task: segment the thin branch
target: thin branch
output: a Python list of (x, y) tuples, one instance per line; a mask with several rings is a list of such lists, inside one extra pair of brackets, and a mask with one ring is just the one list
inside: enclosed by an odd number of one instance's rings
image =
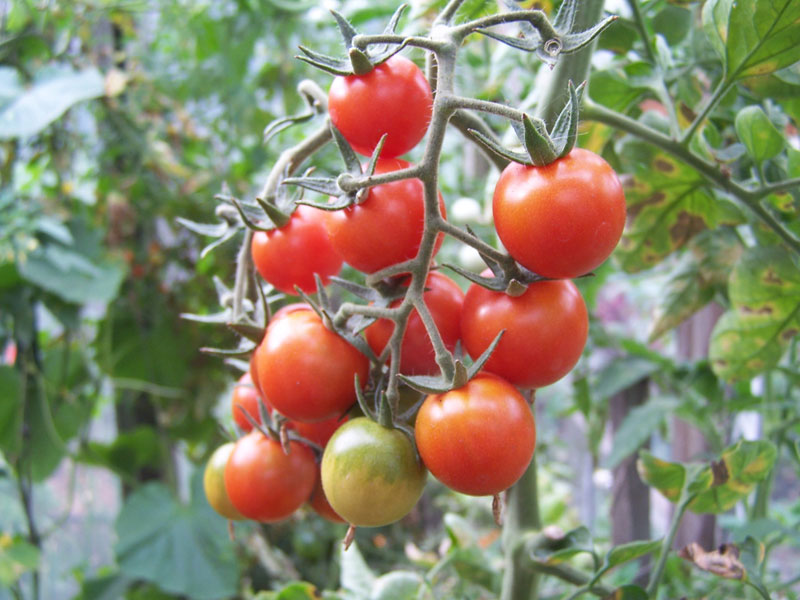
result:
[(683, 145), (688, 145), (691, 139), (697, 130), (716, 106), (722, 98), (728, 91), (733, 83), (732, 81), (726, 81), (724, 80), (720, 82), (711, 98), (707, 101), (703, 109), (696, 117), (681, 137), (680, 142)]
[(453, 27), (449, 33), (459, 44), (464, 38), (480, 29), (517, 22), (526, 22), (533, 26), (539, 33), (543, 40), (557, 39), (559, 36), (543, 11), (534, 9), (535, 10), (526, 10), (490, 15)]

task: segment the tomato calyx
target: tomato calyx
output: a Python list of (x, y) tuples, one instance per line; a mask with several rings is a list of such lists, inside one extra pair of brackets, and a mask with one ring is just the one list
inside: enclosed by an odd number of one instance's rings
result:
[(568, 83), (569, 99), (558, 116), (550, 132), (548, 132), (545, 122), (541, 119), (523, 113), (520, 121), (511, 121), (511, 125), (526, 152), (517, 152), (504, 147), (475, 130), (469, 130), (486, 149), (512, 162), (535, 166), (546, 166), (567, 155), (574, 147), (577, 140), (577, 128), (579, 117), (580, 101), (586, 82), (581, 83), (577, 89), (571, 81)]
[[(300, 45), (299, 49), (305, 56), (295, 56), (300, 60), (329, 73), (340, 76), (355, 75), (364, 75), (402, 50), (405, 44), (383, 44), (371, 53), (367, 51), (358, 32), (346, 18), (335, 10), (330, 10), (340, 31), (347, 53), (347, 58), (338, 58), (319, 53)], [(399, 20), (407, 7), (404, 3), (394, 13), (384, 30), (383, 35), (395, 35)]]

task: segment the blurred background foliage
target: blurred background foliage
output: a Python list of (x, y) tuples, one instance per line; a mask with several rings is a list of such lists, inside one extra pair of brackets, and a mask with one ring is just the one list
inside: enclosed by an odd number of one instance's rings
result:
[[(214, 278), (231, 285), (237, 248), (236, 240), (201, 255), (207, 241), (178, 226), (176, 217), (211, 223), (223, 184), (239, 197), (253, 197), (282, 148), (302, 138), (303, 127), (290, 128), (265, 145), (260, 134), (272, 119), (301, 110), (297, 82), (310, 77), (327, 89), (330, 77), (293, 58), (299, 44), (335, 54), (342, 44), (327, 9), (336, 8), (364, 31), (379, 31), (396, 8), (395, 0), (296, 1), (288, 0), (0, 0), (0, 567), (0, 599), (309, 598), (314, 587), (340, 598), (496, 598), (503, 558), (489, 500), (461, 497), (432, 482), (421, 504), (399, 525), (358, 532), (356, 549), (340, 554), (341, 529), (307, 513), (279, 525), (237, 524), (230, 539), (223, 520), (210, 510), (198, 482), (204, 460), (231, 430), (228, 404), (238, 365), (205, 355), (198, 348), (235, 346), (231, 331), (180, 319), (181, 312), (212, 316), (221, 310)], [(563, 534), (584, 524), (601, 550), (619, 542), (618, 483), (642, 444), (661, 456), (675, 456), (675, 432), (690, 423), (705, 443), (681, 459), (715, 457), (741, 435), (771, 440), (778, 452), (764, 488), (711, 524), (714, 543), (755, 537), (779, 558), (761, 573), (785, 598), (796, 598), (800, 516), (796, 340), (770, 346), (766, 366), (736, 381), (692, 346), (685, 320), (713, 301), (728, 306), (728, 275), (746, 248), (767, 252), (792, 277), (798, 266), (779, 241), (717, 191), (703, 189), (696, 171), (675, 162), (681, 180), (699, 196), (680, 195), (681, 207), (714, 215), (678, 243), (647, 228), (635, 230), (615, 261), (580, 283), (593, 315), (590, 345), (574, 375), (538, 394), (540, 484), (544, 524), (556, 527), (554, 538), (586, 545), (582, 530), (572, 538)], [(624, 15), (600, 40), (590, 91), (594, 101), (665, 130), (664, 99), (677, 98), (676, 115), (690, 120), (710, 82), (723, 76), (714, 49), (699, 25), (699, 3), (649, 0), (645, 15), (659, 60), (649, 63), (627, 3), (608, 3), (607, 9)], [(738, 178), (798, 176), (797, 139), (799, 78), (796, 67), (746, 81), (727, 95), (702, 141)], [(476, 36), (462, 52), (457, 85), (476, 97), (503, 101), (531, 111), (550, 72), (532, 57)], [(476, 231), (488, 236), (489, 202), (495, 175), (481, 155), (453, 132), (442, 156), (441, 186), (452, 220), (477, 222)], [(603, 153), (624, 175), (651, 182), (657, 151), (606, 125), (586, 122), (580, 144)], [(666, 597), (741, 598), (742, 586), (693, 571), (673, 556), (667, 563)], [(739, 124), (738, 112), (757, 103), (780, 139), (779, 150), (746, 148), (746, 132), (765, 125), (758, 114)], [(655, 494), (644, 524), (621, 541), (661, 537), (669, 522), (670, 505)], [(443, 0), (414, 0), (402, 29), (423, 32)], [(797, 197), (776, 193), (773, 213), (797, 234)], [(474, 256), (448, 240), (439, 260), (477, 269)], [(610, 584), (634, 580), (641, 563), (618, 561)], [(473, 16), (497, 7), (491, 2), (469, 0), (462, 11)], [(326, 152), (315, 165), (332, 173), (341, 168), (335, 155)], [(658, 256), (641, 251), (636, 234), (659, 241)], [(547, 580), (540, 597), (561, 597), (562, 583)], [(664, 221), (657, 207), (638, 224)], [(784, 297), (798, 300), (796, 278)], [(575, 564), (586, 568), (592, 561), (585, 553)], [(660, 489), (656, 473), (647, 482)], [(534, 3), (550, 11), (552, 1)]]

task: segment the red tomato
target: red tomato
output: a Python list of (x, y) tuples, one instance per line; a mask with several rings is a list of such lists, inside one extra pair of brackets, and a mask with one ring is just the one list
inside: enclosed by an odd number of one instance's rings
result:
[(366, 384), (369, 368), (369, 360), (354, 347), (338, 335), (325, 327), (318, 315), (313, 310), (296, 310), (270, 323), (257, 357), (257, 371), (262, 390), (272, 407), (291, 420), (314, 422), (341, 416), (356, 400), (354, 378), (357, 373), (360, 383)]
[(295, 285), (299, 286), (305, 293), (316, 292), (314, 273), (319, 274), (324, 284), (328, 283), (330, 276), (337, 274), (341, 270), (342, 260), (333, 249), (325, 229), (323, 211), (309, 206), (298, 206), (287, 224), (282, 227), (267, 232), (257, 231), (252, 235), (251, 252), (256, 268), (263, 278), (277, 289), (288, 294), (296, 294)]
[[(447, 348), (452, 351), (460, 337), (460, 321), (464, 298), (463, 292), (453, 280), (438, 272), (431, 272), (426, 282), (426, 290), (423, 295), (423, 299), (429, 310)], [(434, 350), (426, 330), (416, 310), (409, 317), (401, 348), (400, 371), (405, 374), (416, 375), (429, 375), (438, 373), (439, 368), (435, 360)], [(387, 344), (394, 329), (394, 323), (389, 320), (381, 319), (368, 327), (365, 331), (366, 340), (375, 353), (379, 355)], [(407, 277), (404, 285), (408, 286), (411, 280)], [(401, 301), (397, 300), (391, 306), (396, 306)]]
[(242, 515), (250, 519), (265, 522), (279, 521), (289, 516), (308, 499), (316, 483), (318, 470), (313, 453), (307, 446), (293, 441), (289, 443), (290, 452), (286, 456), (279, 442), (265, 436), (260, 431), (253, 431), (237, 441), (226, 465), (224, 475), (226, 491), (231, 502)]
[(344, 519), (335, 512), (325, 496), (320, 477), (312, 493), (309, 503), (314, 511), (319, 515), (331, 522), (336, 523), (345, 523)]
[(324, 449), (328, 441), (337, 429), (348, 420), (347, 416), (342, 417), (336, 416), (326, 420), (312, 423), (299, 421), (289, 421), (288, 427), (296, 431), (301, 436), (310, 441), (315, 443)]
[(411, 61), (399, 55), (395, 55), (366, 74), (336, 77), (331, 86), (328, 97), (329, 111), (332, 122), (357, 152), (370, 156), (383, 134), (388, 134), (380, 156), (391, 158), (404, 154), (414, 147), (426, 133), (432, 115), (432, 93), (427, 80), (421, 70)]
[(575, 148), (565, 157), (543, 167), (528, 166), (512, 163), (502, 172), (495, 189), (493, 200), (493, 215), (498, 236), (512, 257), (525, 267), (544, 277), (553, 278), (573, 278), (587, 273), (604, 262), (616, 246), (622, 234), (626, 216), (626, 205), (622, 187), (613, 169), (599, 156), (587, 150)]
[[(332, 244), (338, 254), (349, 264), (356, 269), (366, 273), (372, 273), (388, 266), (414, 258), (417, 254), (423, 233), (425, 213), (423, 183), (418, 179), (408, 179), (371, 187), (366, 199), (361, 203), (341, 210), (327, 212), (326, 227)], [(399, 159), (380, 159), (377, 164), (375, 173), (385, 173), (409, 167), (409, 163)], [(439, 206), (444, 217), (445, 213), (444, 203), (440, 193)], [(440, 233), (436, 247), (437, 252), (443, 238)]]
[(501, 330), (507, 330), (483, 369), (501, 376), (520, 388), (541, 387), (553, 383), (568, 373), (578, 361), (585, 345), (588, 333), (588, 315), (584, 301), (575, 285), (569, 280), (533, 282), (521, 296), (513, 297), (501, 292), (493, 292), (473, 283), (466, 293), (461, 323), (463, 344), (470, 356), (476, 358), (486, 349)]
[(245, 373), (238, 381), (234, 388), (231, 401), (231, 409), (233, 418), (235, 422), (244, 432), (248, 432), (252, 429), (252, 425), (245, 415), (243, 411), (245, 411), (259, 423), (261, 423), (260, 415), (258, 406), (259, 394), (254, 384), (250, 373)]
[(533, 455), (536, 439), (536, 429), (532, 411), (522, 395), (508, 382), (492, 374), (480, 373), (463, 387), (441, 394), (428, 396), (419, 411), (415, 425), (415, 438), (422, 461), (434, 476), (447, 486), (462, 493), (479, 496), (497, 494), (513, 485), (524, 473)]

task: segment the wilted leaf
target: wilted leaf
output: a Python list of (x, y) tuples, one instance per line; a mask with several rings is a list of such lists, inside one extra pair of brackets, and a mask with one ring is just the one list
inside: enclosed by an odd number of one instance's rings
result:
[(731, 308), (719, 321), (713, 331), (709, 352), (714, 371), (725, 380), (748, 379), (777, 364), (791, 340), (800, 331), (800, 271), (793, 262), (787, 251), (779, 247), (762, 247), (749, 250), (741, 259), (731, 274), (729, 289)]
[(693, 543), (678, 551), (678, 556), (694, 564), (699, 568), (724, 578), (742, 580), (745, 576), (745, 569), (739, 560), (739, 551), (737, 546), (733, 544), (723, 544), (716, 550), (706, 552), (698, 543)]

